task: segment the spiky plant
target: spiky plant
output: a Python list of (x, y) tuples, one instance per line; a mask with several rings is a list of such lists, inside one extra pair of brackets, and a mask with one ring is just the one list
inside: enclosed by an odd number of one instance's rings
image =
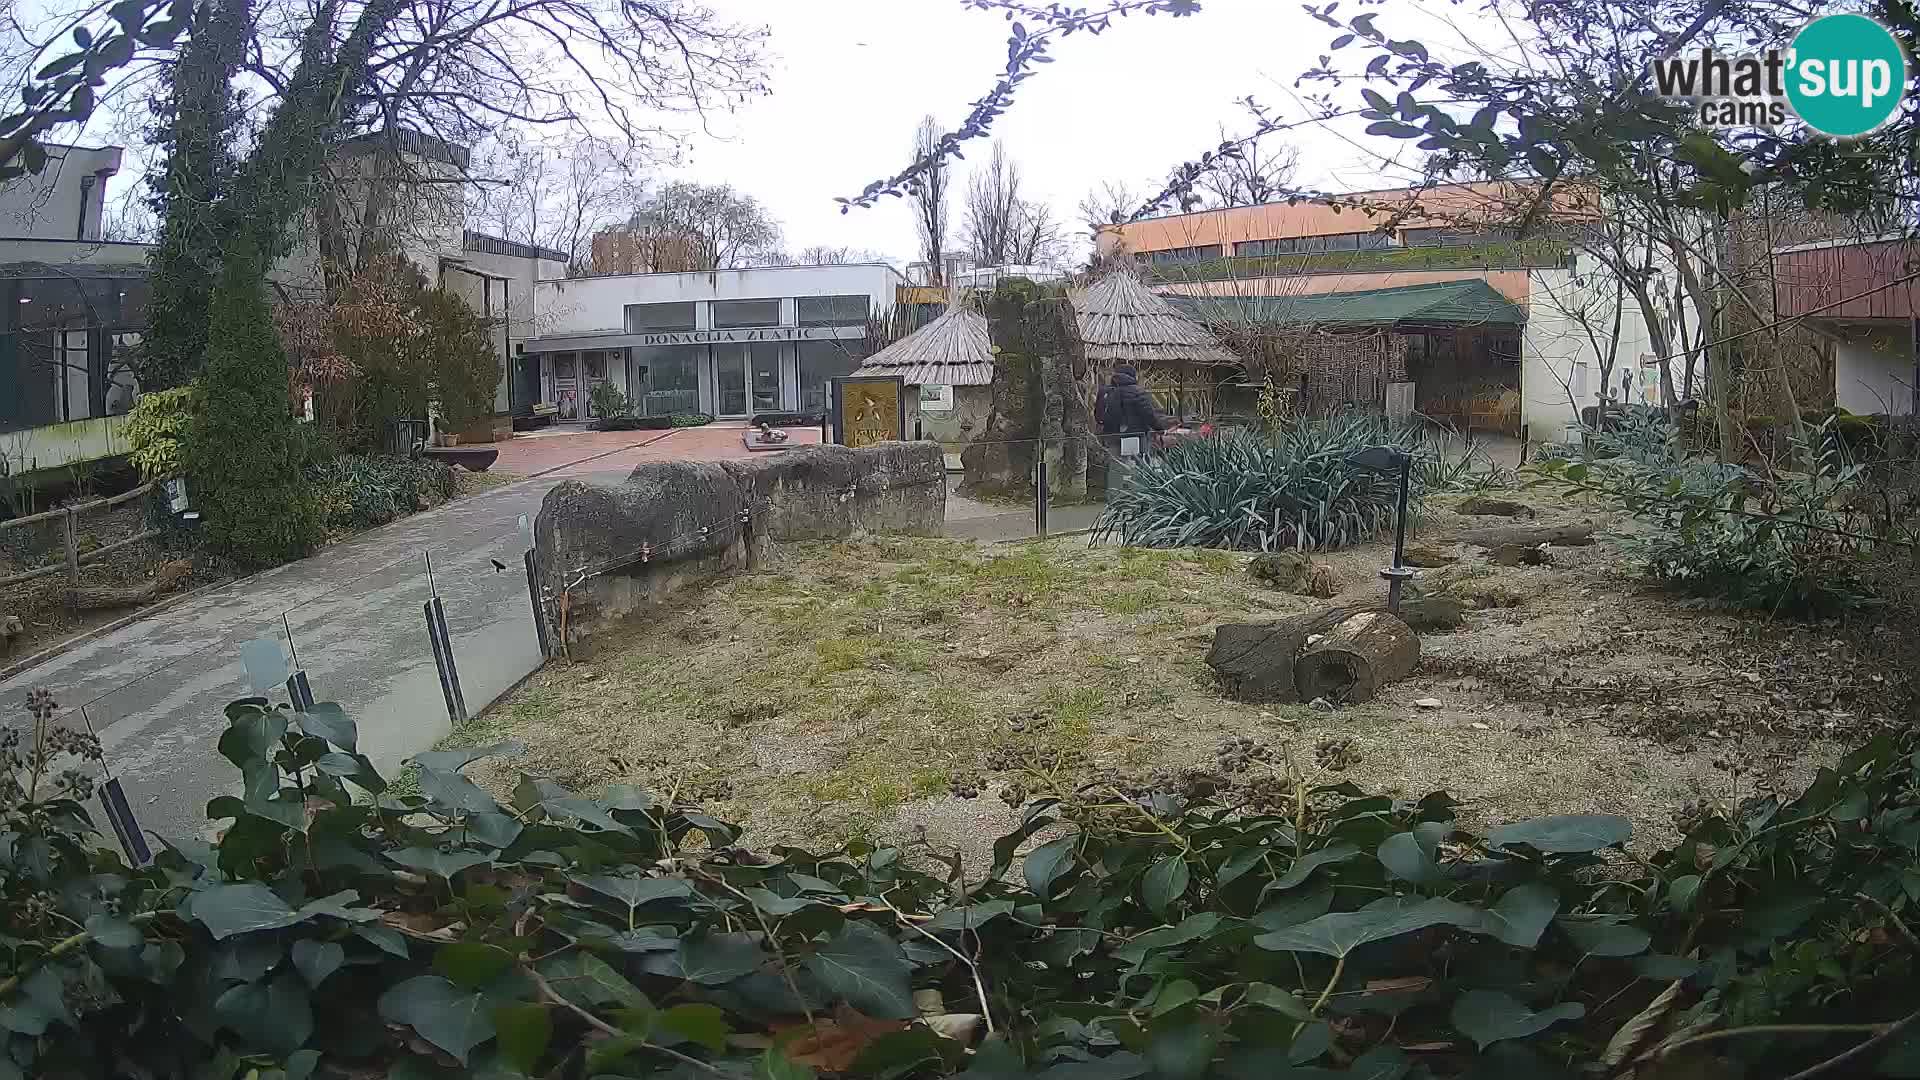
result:
[(1308, 420), (1291, 428), (1271, 433), (1236, 431), (1184, 442), (1134, 465), (1109, 492), (1107, 506), (1096, 526), (1096, 535), (1146, 547), (1217, 547), (1243, 550), (1330, 549), (1375, 539), (1394, 528), (1398, 476), (1361, 468), (1350, 461), (1356, 450), (1388, 444), (1414, 455), (1409, 512), (1416, 513), (1439, 456), (1416, 427), (1393, 425), (1377, 415), (1347, 412)]

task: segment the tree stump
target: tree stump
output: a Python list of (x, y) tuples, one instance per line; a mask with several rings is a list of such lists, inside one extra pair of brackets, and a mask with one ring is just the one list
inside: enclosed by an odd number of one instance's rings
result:
[(1340, 622), (1302, 649), (1294, 668), (1294, 690), (1303, 700), (1324, 697), (1330, 701), (1351, 703), (1371, 700), (1381, 686), (1409, 674), (1419, 659), (1418, 638), (1404, 622), (1385, 612), (1364, 612)]
[(145, 604), (170, 591), (191, 573), (193, 563), (188, 560), (176, 560), (161, 564), (154, 572), (154, 576), (141, 585), (126, 587), (99, 586), (69, 588), (66, 598), (68, 607), (75, 610), (93, 610), (129, 607)]

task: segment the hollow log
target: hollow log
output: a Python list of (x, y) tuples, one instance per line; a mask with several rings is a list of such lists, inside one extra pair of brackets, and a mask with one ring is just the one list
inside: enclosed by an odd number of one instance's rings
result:
[[(1293, 703), (1311, 698), (1296, 688), (1296, 664), (1309, 637), (1326, 634), (1335, 627), (1362, 614), (1385, 612), (1381, 605), (1340, 606), (1266, 622), (1223, 624), (1216, 628), (1207, 662), (1220, 677), (1228, 695), (1238, 700), (1259, 703)], [(1404, 601), (1401, 608), (1402, 624), (1431, 629), (1454, 629), (1461, 624), (1461, 604), (1453, 598), (1436, 596)]]
[(185, 560), (176, 560), (161, 564), (150, 580), (138, 586), (120, 587), (99, 586), (69, 588), (66, 597), (68, 607), (75, 610), (89, 610), (131, 607), (147, 603), (172, 590), (191, 572), (192, 562)]
[(1593, 543), (1596, 526), (1589, 524), (1564, 526), (1528, 526), (1494, 527), (1468, 530), (1449, 538), (1446, 542), (1464, 543), (1488, 549), (1497, 549), (1510, 546), (1537, 547), (1542, 544), (1558, 546), (1586, 546)]
[(1405, 622), (1386, 612), (1363, 612), (1339, 623), (1302, 649), (1294, 667), (1295, 692), (1303, 699), (1325, 698), (1335, 704), (1371, 701), (1380, 687), (1410, 673), (1420, 657), (1418, 638)]

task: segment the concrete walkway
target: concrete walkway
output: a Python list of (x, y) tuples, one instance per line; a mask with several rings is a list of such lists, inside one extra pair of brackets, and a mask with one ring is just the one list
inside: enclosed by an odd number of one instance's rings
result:
[(50, 688), (75, 727), (90, 719), (142, 825), (162, 835), (198, 836), (206, 830), (204, 803), (215, 794), (238, 790), (238, 773), (215, 750), (227, 702), (254, 693), (238, 659), (242, 643), (264, 636), (291, 645), (319, 700), (339, 701), (359, 721), (361, 746), (391, 778), (401, 758), (427, 747), (448, 731), (449, 721), (428, 641), (423, 606), (436, 587), (446, 610), (470, 713), (480, 709), (540, 663), (525, 579), (519, 518), (536, 514), (543, 495), (561, 479), (557, 475), (516, 484), (405, 518), (292, 563), (221, 588), (86, 643), (0, 684), (0, 701), (10, 715), (31, 688)]

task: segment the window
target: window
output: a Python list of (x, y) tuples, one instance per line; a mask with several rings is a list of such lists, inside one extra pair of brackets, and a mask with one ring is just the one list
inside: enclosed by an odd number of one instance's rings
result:
[(1394, 247), (1392, 235), (1376, 231), (1367, 231), (1311, 236), (1244, 241), (1234, 244), (1235, 256), (1265, 256), (1333, 251), (1370, 250)]
[(869, 298), (862, 294), (814, 297), (800, 297), (797, 301), (798, 326), (859, 325), (867, 322)]
[(1509, 241), (1514, 238), (1514, 231), (1509, 229), (1466, 229), (1454, 227), (1422, 227), (1403, 230), (1404, 243), (1411, 247), (1432, 247), (1457, 246)]
[(668, 416), (676, 413), (699, 412), (698, 391), (699, 360), (707, 353), (704, 346), (636, 347), (632, 353), (631, 397), (636, 403), (638, 415), (646, 417)]
[(643, 333), (689, 331), (695, 329), (695, 305), (691, 302), (632, 304), (625, 306), (626, 329), (631, 333)]
[(810, 414), (827, 412), (830, 405), (830, 378), (851, 374), (859, 365), (852, 348), (859, 342), (800, 342), (798, 348), (799, 412)]
[(1221, 253), (1220, 245), (1201, 245), (1147, 252), (1143, 253), (1149, 263), (1157, 265), (1172, 264), (1218, 258)]
[(750, 300), (712, 301), (712, 325), (716, 328), (770, 327), (780, 325), (780, 299), (758, 299)]

